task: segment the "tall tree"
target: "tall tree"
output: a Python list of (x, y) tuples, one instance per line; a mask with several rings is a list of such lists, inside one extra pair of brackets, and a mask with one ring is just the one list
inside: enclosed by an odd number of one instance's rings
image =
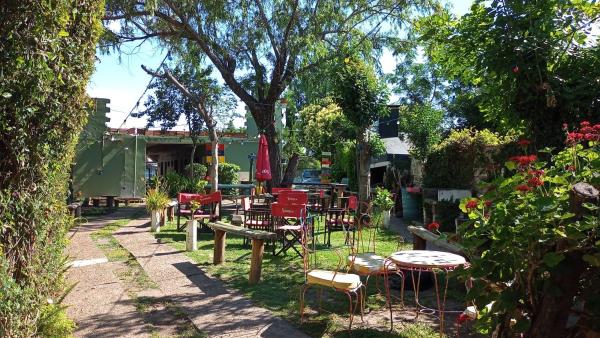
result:
[(73, 226), (73, 218), (69, 216), (65, 203), (67, 198), (69, 174), (78, 137), (90, 111), (85, 90), (94, 67), (95, 47), (101, 32), (102, 2), (93, 0), (65, 0), (45, 1), (23, 0), (3, 0), (0, 7), (0, 234), (0, 337), (69, 336), (70, 332), (61, 331), (67, 326), (59, 306), (48, 301), (57, 299), (64, 293), (65, 249), (67, 231)]
[(403, 22), (405, 17), (425, 1), (401, 1), (387, 0), (363, 1), (349, 0), (333, 2), (329, 1), (269, 0), (206, 1), (185, 1), (163, 0), (151, 1), (107, 0), (107, 20), (121, 20), (121, 31), (112, 36), (112, 40), (131, 41), (158, 38), (165, 46), (176, 46), (187, 56), (205, 55), (221, 75), (224, 81), (237, 97), (247, 105), (260, 131), (267, 135), (274, 183), (279, 184), (281, 155), (274, 123), (276, 103), (291, 81), (298, 75), (314, 69), (321, 63), (334, 57), (328, 51), (337, 51), (336, 46), (352, 41), (351, 48), (358, 48), (368, 40), (381, 37)]
[[(174, 127), (182, 117), (184, 117), (189, 130), (193, 145), (190, 162), (192, 168), (196, 149), (199, 143), (200, 134), (203, 130), (207, 130), (209, 139), (211, 143), (211, 162), (209, 174), (212, 191), (216, 191), (218, 187), (218, 168), (219, 158), (218, 153), (219, 137), (217, 131), (217, 122), (224, 119), (224, 115), (232, 118), (235, 107), (235, 101), (231, 95), (211, 77), (212, 68), (196, 66), (185, 64), (171, 70), (167, 67), (155, 71), (142, 66), (145, 71), (159, 79), (149, 87), (155, 90), (153, 95), (148, 98), (145, 109), (138, 116), (149, 115), (148, 125), (151, 126), (158, 122), (163, 129), (169, 129)], [(190, 173), (193, 179), (193, 167)]]
[(538, 146), (559, 146), (563, 144), (562, 133), (562, 123), (573, 123), (581, 119), (598, 119), (600, 115), (600, 95), (597, 89), (597, 80), (600, 76), (600, 48), (597, 37), (591, 33), (600, 18), (600, 5), (589, 1), (553, 0), (521, 1), (506, 0), (502, 1), (476, 1), (470, 12), (457, 19), (444, 10), (421, 21), (419, 25), (420, 40), (425, 43), (425, 54), (439, 66), (446, 79), (459, 81), (471, 92), (471, 98), (461, 103), (470, 101), (476, 104), (486, 121), (503, 130), (518, 128), (529, 134)]
[(388, 99), (386, 87), (377, 77), (372, 66), (358, 58), (350, 57), (344, 59), (344, 63), (336, 74), (337, 78), (336, 100), (346, 117), (352, 124), (355, 129), (358, 153), (357, 160), (359, 191), (359, 200), (368, 201), (370, 194), (370, 159), (373, 153), (372, 135), (369, 130), (375, 121), (390, 114), (387, 108)]

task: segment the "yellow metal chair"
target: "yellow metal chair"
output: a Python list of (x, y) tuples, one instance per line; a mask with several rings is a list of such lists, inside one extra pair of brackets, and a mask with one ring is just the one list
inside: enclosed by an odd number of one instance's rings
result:
[[(359, 275), (353, 273), (349, 273), (348, 268), (344, 271), (340, 271), (344, 262), (343, 256), (338, 247), (334, 249), (339, 258), (338, 265), (335, 270), (326, 270), (317, 268), (317, 261), (315, 248), (309, 249), (305, 230), (302, 243), (305, 279), (305, 282), (301, 289), (300, 302), (300, 306), (301, 324), (304, 319), (305, 297), (306, 291), (313, 286), (324, 288), (328, 288), (337, 292), (343, 293), (348, 297), (349, 303), (349, 329), (351, 329), (356, 309), (360, 306), (361, 321), (363, 319), (364, 311), (364, 300), (366, 296), (366, 290), (364, 285), (361, 280)], [(353, 252), (354, 246), (343, 246)]]

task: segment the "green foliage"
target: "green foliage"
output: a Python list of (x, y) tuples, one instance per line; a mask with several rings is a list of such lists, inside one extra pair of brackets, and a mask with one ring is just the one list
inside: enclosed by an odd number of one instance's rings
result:
[(242, 169), (238, 165), (231, 163), (225, 163), (219, 163), (219, 179), (220, 183), (227, 184), (239, 184), (239, 179), (238, 172)]
[(425, 44), (425, 54), (438, 68), (440, 75), (453, 85), (456, 99), (449, 110), (464, 110), (462, 115), (480, 124), (484, 122), (503, 132), (516, 128), (527, 134), (538, 147), (562, 145), (561, 127), (564, 122), (572, 123), (585, 117), (592, 118), (599, 115), (597, 80), (600, 74), (600, 46), (591, 29), (600, 14), (600, 9), (595, 2), (572, 0), (550, 0), (541, 2), (495, 1), (476, 1), (468, 13), (457, 19), (444, 10), (417, 22), (416, 28), (421, 42)]
[[(192, 165), (188, 164), (189, 165), (186, 165), (184, 169), (188, 176), (202, 179), (206, 176), (208, 169), (204, 164), (198, 163), (193, 163)], [(193, 168), (193, 176), (192, 173), (192, 166)]]
[(413, 147), (411, 150), (411, 155), (416, 158), (422, 160), (426, 159), (434, 145), (440, 141), (442, 129), (441, 126), (443, 119), (443, 111), (435, 108), (428, 104), (405, 106), (400, 108), (399, 119), (399, 131), (402, 137), (407, 137)]
[(514, 137), (500, 136), (488, 130), (462, 129), (464, 130), (453, 130), (446, 139), (434, 146), (428, 157), (425, 166), (424, 186), (434, 188), (472, 189), (476, 187), (476, 178), (483, 179), (497, 174), (499, 169), (497, 165), (504, 162), (506, 149), (514, 139)]
[(171, 200), (166, 192), (162, 190), (159, 184), (155, 189), (149, 189), (146, 195), (146, 208), (150, 211), (161, 211), (165, 209), (168, 205)]
[(348, 189), (352, 191), (356, 191), (358, 186), (356, 171), (356, 144), (352, 141), (345, 141), (345, 142), (336, 144), (336, 148), (333, 159), (332, 168), (332, 176), (335, 182), (340, 182), (344, 178), (348, 178)]
[(182, 191), (183, 192), (200, 194), (204, 194), (206, 191), (205, 187), (208, 183), (209, 182), (201, 178), (189, 179), (191, 178), (186, 178), (185, 183), (186, 181), (186, 183)]
[[(592, 320), (581, 319), (576, 325), (594, 327), (597, 332), (600, 313), (594, 306), (600, 299), (596, 293), (600, 276), (597, 257), (600, 257), (599, 209), (598, 202), (586, 203), (580, 215), (575, 215), (570, 193), (575, 183), (584, 182), (596, 187), (600, 187), (600, 178), (597, 174), (600, 167), (600, 147), (597, 141), (585, 141), (572, 145), (552, 156), (549, 163), (535, 161), (535, 157), (512, 158), (507, 164), (508, 176), (491, 181), (492, 188), (477, 200), (467, 199), (462, 201), (460, 207), (472, 219), (459, 228), (463, 236), (462, 244), (469, 253), (471, 268), (461, 274), (474, 278), (475, 284), (468, 296), (482, 310), (490, 301), (495, 301), (491, 311), (484, 312), (476, 324), (482, 332), (491, 333), (499, 325), (506, 336), (514, 336), (521, 332), (528, 336), (536, 336), (527, 330), (536, 327), (557, 324), (537, 321), (547, 318), (540, 314), (546, 311), (556, 311), (564, 321), (574, 304), (584, 304), (581, 313)], [(563, 308), (543, 306), (545, 297), (566, 297)], [(513, 319), (517, 325), (509, 324)]]
[(372, 202), (373, 206), (379, 211), (388, 211), (392, 209), (394, 205), (394, 201), (391, 192), (384, 188), (376, 187), (376, 188)]
[(47, 304), (41, 308), (39, 330), (39, 335), (42, 337), (52, 337), (54, 338), (71, 337), (76, 325), (74, 321), (67, 317), (66, 310), (66, 306), (58, 304)]
[(302, 128), (300, 131), (303, 142), (306, 147), (318, 154), (324, 151), (332, 151), (337, 143), (343, 140), (352, 139), (355, 134), (353, 126), (343, 113), (340, 107), (336, 104), (332, 98), (328, 97), (316, 103), (307, 106), (299, 112)]
[(345, 58), (343, 66), (338, 69), (335, 75), (337, 83), (336, 90), (336, 101), (346, 117), (358, 131), (357, 133), (359, 137), (362, 130), (367, 128), (380, 118), (388, 115), (387, 102), (388, 98), (386, 86), (377, 78), (372, 66), (363, 61), (353, 58)]
[(63, 292), (63, 283), (65, 236), (73, 221), (66, 211), (67, 184), (76, 141), (89, 113), (84, 106), (88, 101), (85, 91), (95, 60), (95, 46), (101, 29), (100, 21), (103, 11), (103, 1), (23, 1), (9, 0), (2, 3), (0, 14), (0, 97), (0, 192), (0, 337), (27, 337), (39, 334), (40, 316), (48, 298), (53, 298)]
[(168, 196), (173, 198), (177, 196), (179, 192), (183, 192), (186, 188), (189, 179), (186, 177), (181, 175), (174, 171), (168, 171), (164, 176), (163, 181), (166, 189), (168, 193)]

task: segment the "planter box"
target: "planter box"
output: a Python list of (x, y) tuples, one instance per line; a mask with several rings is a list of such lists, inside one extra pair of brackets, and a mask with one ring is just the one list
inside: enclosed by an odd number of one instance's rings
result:
[(428, 188), (423, 189), (424, 194), (424, 198), (435, 201), (444, 201), (442, 200), (450, 201), (454, 201), (462, 199), (462, 198), (471, 197), (471, 191), (464, 189), (448, 189)]

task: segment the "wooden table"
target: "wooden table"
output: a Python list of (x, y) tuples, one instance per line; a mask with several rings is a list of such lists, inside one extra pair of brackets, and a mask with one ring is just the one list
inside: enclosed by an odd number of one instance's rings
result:
[(264, 250), (264, 242), (268, 240), (273, 240), (277, 237), (276, 233), (259, 230), (249, 229), (217, 221), (218, 222), (209, 222), (207, 225), (214, 230), (214, 250), (213, 265), (224, 264), (225, 258), (226, 234), (230, 233), (250, 238), (252, 242), (252, 246), (251, 265), (249, 275), (249, 284), (255, 284), (259, 282), (261, 277), (262, 261)]
[[(440, 337), (443, 337), (444, 327), (444, 320), (445, 306), (448, 284), (448, 278), (445, 278), (445, 286), (443, 292), (442, 299), (440, 300), (439, 285), (437, 275), (438, 272), (446, 274), (451, 271), (460, 266), (469, 266), (465, 258), (459, 255), (447, 252), (423, 250), (408, 250), (394, 253), (386, 259), (385, 266), (385, 275), (386, 291), (389, 305), (391, 326), (393, 330), (393, 317), (390, 294), (388, 273), (397, 273), (402, 274), (402, 270), (410, 270), (415, 297), (416, 315), (415, 319), (417, 319), (419, 314), (422, 310), (426, 310), (433, 314), (438, 313), (440, 322)], [(420, 278), (422, 271), (431, 272), (434, 278), (437, 306), (437, 310), (428, 308), (419, 303)], [(403, 280), (401, 293), (404, 293), (404, 282)], [(390, 266), (395, 266), (394, 270), (387, 270)], [(415, 273), (418, 273), (418, 281), (415, 281)]]

